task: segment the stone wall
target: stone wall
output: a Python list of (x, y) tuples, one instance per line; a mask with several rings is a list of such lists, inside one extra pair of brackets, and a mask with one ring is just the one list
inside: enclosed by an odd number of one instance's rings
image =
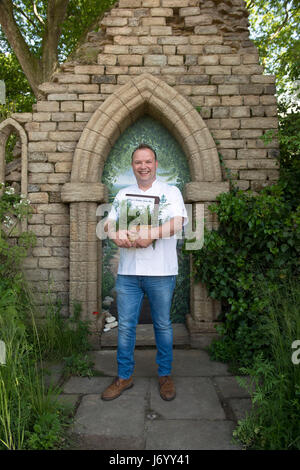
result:
[[(39, 291), (37, 299), (42, 306), (44, 294), (48, 289), (48, 281), (52, 279), (51, 291), (64, 302), (63, 314), (68, 315), (69, 288), (70, 207), (61, 200), (62, 185), (70, 182), (74, 153), (83, 131), (99, 106), (130, 81), (143, 74), (149, 74), (167, 84), (198, 109), (204, 122), (214, 138), (227, 168), (232, 171), (232, 177), (241, 189), (259, 190), (264, 186), (272, 183), (279, 177), (276, 156), (278, 151), (276, 142), (265, 146), (260, 138), (267, 130), (277, 128), (274, 76), (263, 75), (263, 68), (259, 65), (257, 49), (249, 39), (247, 13), (243, 0), (121, 0), (101, 19), (99, 32), (89, 32), (85, 43), (80, 46), (72, 58), (62, 65), (51, 82), (40, 85), (41, 96), (31, 113), (16, 114), (11, 117), (22, 125), (28, 135), (28, 195), (35, 212), (28, 226), (37, 236), (37, 244), (26, 261), (25, 267), (28, 278), (34, 282)], [(123, 132), (129, 122), (118, 123), (118, 132)], [(116, 136), (108, 144), (113, 145)]]

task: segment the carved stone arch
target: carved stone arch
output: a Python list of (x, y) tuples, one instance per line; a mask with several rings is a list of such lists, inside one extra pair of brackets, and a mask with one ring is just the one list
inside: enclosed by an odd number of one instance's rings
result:
[(136, 119), (144, 114), (150, 114), (164, 124), (179, 142), (187, 157), (190, 169), (192, 181), (205, 181), (209, 182), (222, 180), (219, 158), (214, 141), (206, 125), (200, 115), (186, 99), (170, 86), (156, 77), (144, 74), (128, 82), (112, 95), (96, 110), (84, 129), (76, 149), (73, 162), (71, 177), (71, 182), (100, 182), (105, 161), (110, 150), (114, 143), (129, 125), (134, 123)]
[[(0, 183), (5, 183), (6, 164), (5, 157), (6, 144), (7, 140), (12, 133), (15, 132), (18, 134), (21, 142), (21, 192), (26, 198), (28, 191), (28, 161), (27, 150), (28, 148), (27, 143), (28, 141), (26, 133), (23, 127), (15, 120), (11, 118), (9, 118), (0, 123)], [(27, 230), (27, 220), (22, 220), (22, 229), (23, 231)]]
[[(181, 146), (186, 156), (190, 168), (191, 182), (186, 185), (184, 192), (185, 202), (192, 202), (197, 213), (197, 203), (201, 204), (213, 201), (218, 193), (228, 189), (228, 184), (223, 182), (218, 154), (214, 141), (203, 119), (190, 103), (174, 89), (161, 80), (148, 74), (144, 74), (129, 81), (109, 97), (94, 113), (83, 131), (75, 151), (71, 174), (71, 181), (62, 187), (62, 202), (70, 202), (70, 305), (75, 300), (80, 301), (85, 316), (90, 317), (92, 312), (101, 308), (101, 244), (96, 235), (96, 212), (98, 204), (107, 201), (107, 188), (100, 183), (105, 162), (108, 155), (115, 142), (122, 133), (141, 116), (145, 114), (151, 115), (165, 125)], [(201, 295), (205, 302), (214, 302), (207, 299), (204, 287), (200, 286)], [(196, 316), (194, 307), (192, 317)]]

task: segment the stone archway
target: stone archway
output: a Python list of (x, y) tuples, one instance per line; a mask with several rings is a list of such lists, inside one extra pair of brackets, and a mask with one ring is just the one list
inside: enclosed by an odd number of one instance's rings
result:
[[(71, 175), (71, 182), (64, 185), (62, 191), (62, 201), (70, 203), (70, 305), (75, 300), (80, 301), (83, 307), (83, 314), (88, 317), (101, 306), (101, 266), (98, 260), (101, 259), (101, 244), (96, 236), (96, 211), (98, 204), (107, 201), (107, 188), (100, 182), (105, 161), (114, 143), (124, 130), (138, 118), (144, 114), (149, 114), (164, 124), (180, 144), (188, 160), (192, 182), (187, 184), (184, 193), (186, 202), (193, 203), (197, 212), (197, 203), (211, 202), (219, 192), (228, 191), (228, 184), (223, 182), (218, 154), (214, 141), (205, 123), (191, 104), (174, 89), (158, 78), (148, 74), (144, 74), (129, 81), (111, 96), (96, 110), (84, 129), (75, 151)], [(192, 308), (193, 326), (197, 326), (197, 314), (195, 304)], [(211, 301), (206, 299), (203, 285), (201, 287), (202, 296), (206, 303)], [(203, 321), (199, 315), (199, 322)]]
[[(27, 198), (28, 188), (28, 163), (27, 152), (28, 146), (27, 141), (27, 137), (26, 133), (24, 129), (18, 122), (11, 118), (9, 118), (0, 123), (0, 183), (5, 183), (5, 171), (6, 165), (5, 156), (6, 144), (7, 140), (12, 133), (15, 132), (18, 134), (21, 142), (21, 193)], [(27, 231), (27, 219), (23, 219), (21, 223), (21, 227), (22, 231)]]

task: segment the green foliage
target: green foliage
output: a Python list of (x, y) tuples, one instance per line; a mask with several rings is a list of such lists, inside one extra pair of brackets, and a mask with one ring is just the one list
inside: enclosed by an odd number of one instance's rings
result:
[(249, 391), (252, 399), (252, 410), (245, 420), (239, 422), (234, 434), (235, 439), (248, 448), (271, 450), (283, 450), (300, 449), (299, 415), (300, 411), (300, 369), (298, 364), (294, 364), (292, 360), (292, 345), (296, 338), (300, 338), (300, 318), (299, 314), (300, 294), (299, 283), (287, 279), (274, 286), (263, 284), (259, 291), (264, 304), (264, 317), (262, 330), (265, 336), (269, 338), (270, 345), (267, 357), (261, 352), (256, 356), (252, 367), (242, 368), (241, 372), (250, 376), (249, 386), (243, 378), (238, 379), (241, 385)]
[(13, 53), (3, 54), (5, 53), (0, 53), (0, 80), (4, 80), (6, 89), (6, 105), (0, 105), (0, 122), (8, 117), (12, 113), (27, 112), (31, 112), (33, 103), (35, 102), (35, 98), (19, 63), (16, 57)]
[(193, 253), (195, 279), (205, 283), (210, 297), (220, 300), (223, 306), (220, 320), (224, 322), (220, 331), (221, 339), (212, 343), (211, 352), (215, 359), (229, 361), (236, 365), (251, 365), (255, 352), (268, 350), (269, 340), (262, 334), (261, 327), (263, 304), (257, 293), (257, 286), (265, 279), (275, 284), (280, 279), (287, 277), (291, 273), (296, 278), (300, 273), (299, 252), (300, 226), (299, 228), (300, 206), (294, 211), (289, 211), (286, 203), (284, 190), (280, 184), (263, 189), (259, 195), (237, 190), (222, 194), (218, 198), (218, 203), (210, 205), (210, 210), (218, 215), (220, 225), (218, 230), (206, 231), (203, 249)]
[(277, 93), (280, 95), (284, 93), (291, 92), (296, 80), (299, 80), (300, 66), (300, 40), (299, 31), (300, 9), (299, 2), (295, 0), (284, 1), (280, 0), (247, 0), (247, 6), (250, 13), (249, 19), (251, 35), (254, 39), (255, 44), (258, 48), (261, 61), (265, 68), (266, 73), (271, 74), (275, 74), (277, 79)]
[(66, 428), (70, 421), (68, 417), (65, 414), (64, 409), (60, 407), (56, 407), (53, 411), (44, 413), (38, 416), (33, 426), (33, 430), (25, 432), (26, 441), (25, 448), (27, 450), (47, 450), (63, 448), (65, 443), (64, 433)]
[(92, 377), (94, 374), (93, 368), (94, 362), (89, 359), (88, 355), (82, 355), (82, 353), (75, 353), (70, 356), (65, 358), (64, 357), (65, 362), (64, 367), (64, 373), (66, 376), (71, 375), (75, 375), (85, 377)]
[[(29, 201), (22, 195), (16, 193), (13, 188), (0, 183), (0, 195), (2, 193), (0, 200), (0, 275), (2, 282), (10, 284), (11, 280), (19, 276), (18, 272), (22, 259), (24, 259), (30, 246), (33, 246), (35, 242), (35, 235), (29, 232), (20, 232), (20, 222), (22, 218), (31, 216), (32, 211)], [(13, 243), (11, 240), (11, 236), (17, 236), (17, 242)]]
[(89, 334), (90, 322), (86, 320), (80, 320), (81, 308), (80, 304), (75, 304), (74, 309), (74, 315), (68, 319), (63, 318), (60, 312), (61, 305), (58, 301), (54, 303), (50, 301), (50, 296), (48, 296), (48, 304), (47, 301), (47, 297), (45, 297), (45, 304), (47, 305), (47, 309), (44, 321), (38, 325), (38, 335), (39, 347), (43, 354), (44, 359), (52, 360), (70, 356), (75, 353), (84, 353), (89, 349), (88, 334)]

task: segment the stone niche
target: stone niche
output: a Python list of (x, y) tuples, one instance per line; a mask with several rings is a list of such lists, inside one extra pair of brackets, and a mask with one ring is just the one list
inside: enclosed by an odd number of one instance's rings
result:
[[(92, 312), (101, 310), (101, 243), (96, 236), (97, 206), (108, 199), (107, 189), (101, 180), (104, 163), (117, 138), (144, 113), (150, 115), (166, 126), (182, 147), (189, 165), (191, 178), (184, 191), (185, 202), (193, 204), (194, 215), (204, 206), (205, 222), (210, 229), (217, 228), (218, 222), (207, 208), (219, 193), (230, 190), (224, 167), (220, 165), (219, 152), (227, 169), (231, 170), (231, 176), (240, 189), (257, 191), (278, 179), (277, 142), (265, 146), (260, 137), (268, 130), (277, 128), (275, 89), (275, 77), (263, 74), (256, 48), (249, 38), (247, 11), (243, 0), (119, 0), (99, 21), (99, 29), (88, 33), (85, 41), (53, 77), (52, 81), (40, 85), (40, 97), (30, 113), (13, 114), (10, 119), (1, 123), (0, 175), (3, 182), (6, 172), (13, 181), (11, 170), (5, 171), (3, 146), (11, 129), (17, 129), (22, 139), (22, 191), (30, 200), (35, 212), (27, 227), (37, 235), (37, 244), (23, 264), (26, 276), (37, 290), (36, 302), (41, 305), (50, 280), (53, 296), (62, 300), (65, 317), (71, 314), (74, 300), (81, 303), (84, 318), (92, 319)], [(191, 311), (185, 320), (195, 344), (206, 345), (214, 335), (221, 304), (209, 298), (204, 285), (191, 283)]]

